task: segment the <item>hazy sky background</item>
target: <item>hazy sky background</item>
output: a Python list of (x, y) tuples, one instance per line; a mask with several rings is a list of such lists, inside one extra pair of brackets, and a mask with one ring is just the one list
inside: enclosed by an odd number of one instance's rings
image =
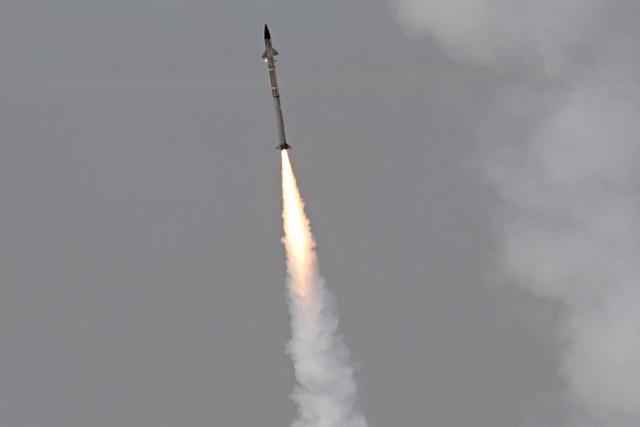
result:
[[(0, 193), (1, 213), (0, 275), (0, 424), (9, 427), (64, 427), (287, 426), (294, 420), (293, 369), (284, 349), (290, 335), (285, 288), (277, 133), (263, 52), (262, 28), (268, 22), (279, 57), (278, 68), (285, 124), (293, 163), (317, 241), (321, 270), (338, 302), (342, 334), (355, 362), (361, 402), (370, 426), (501, 427), (528, 425), (556, 427), (575, 420), (575, 409), (567, 400), (561, 352), (553, 329), (562, 318), (561, 302), (536, 299), (501, 276), (494, 214), (504, 203), (482, 161), (487, 138), (495, 129), (496, 98), (505, 97), (504, 87), (534, 88), (559, 66), (557, 62), (531, 65), (517, 61), (494, 67), (485, 60), (459, 60), (460, 51), (442, 50), (428, 31), (409, 37), (393, 1), (95, 0), (0, 0)], [(608, 52), (606, 43), (593, 43), (597, 52)], [(544, 93), (554, 94), (552, 85), (544, 84)], [(630, 29), (634, 19), (620, 20)]]

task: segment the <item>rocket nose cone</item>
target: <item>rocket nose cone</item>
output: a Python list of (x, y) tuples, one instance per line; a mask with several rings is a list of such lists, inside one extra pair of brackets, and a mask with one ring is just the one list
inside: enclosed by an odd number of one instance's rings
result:
[(266, 40), (271, 39), (270, 33), (267, 25), (265, 23), (264, 32), (264, 39)]

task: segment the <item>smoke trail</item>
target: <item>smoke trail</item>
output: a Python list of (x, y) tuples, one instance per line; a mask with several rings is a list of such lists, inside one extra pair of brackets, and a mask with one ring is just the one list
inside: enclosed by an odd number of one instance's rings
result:
[(571, 425), (640, 426), (640, 214), (640, 52), (636, 45), (640, 35), (640, 3), (631, 1), (577, 0), (473, 0), (388, 0), (411, 36), (432, 36), (452, 59), (500, 68), (505, 67), (524, 67), (538, 71), (539, 81), (506, 84), (497, 95), (489, 119), (479, 131), (484, 171), (504, 203), (494, 223), (500, 244), (499, 257), (506, 277), (532, 295), (559, 303), (562, 313), (557, 332), (564, 356), (559, 370), (567, 385), (567, 395), (575, 409)]
[(356, 409), (356, 388), (353, 376), (353, 370), (349, 364), (349, 354), (337, 332), (338, 323), (334, 296), (325, 288), (323, 279), (319, 274), (316, 254), (314, 250), (315, 243), (293, 172), (287, 150), (281, 150), (282, 164), (283, 216), (285, 234), (283, 238), (287, 256), (289, 302), (292, 321), (292, 338), (287, 349), (294, 363), (297, 385), (292, 397), (298, 405), (299, 416), (293, 427), (367, 427), (363, 415)]

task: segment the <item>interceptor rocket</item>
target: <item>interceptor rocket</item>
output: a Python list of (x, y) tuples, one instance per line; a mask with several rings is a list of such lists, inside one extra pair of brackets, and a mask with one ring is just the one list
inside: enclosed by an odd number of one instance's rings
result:
[(278, 150), (285, 150), (291, 148), (286, 142), (284, 127), (283, 116), (281, 107), (280, 98), (276, 76), (275, 57), (278, 53), (272, 46), (270, 33), (266, 24), (265, 23), (264, 32), (265, 51), (262, 56), (262, 57), (267, 64), (269, 73), (273, 100), (274, 104), (279, 140), (280, 144), (275, 148)]

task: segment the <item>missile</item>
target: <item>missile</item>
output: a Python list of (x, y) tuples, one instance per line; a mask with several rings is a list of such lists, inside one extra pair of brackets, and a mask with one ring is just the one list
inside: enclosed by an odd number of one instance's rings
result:
[(279, 54), (272, 46), (270, 31), (265, 23), (264, 32), (265, 53), (263, 53), (262, 57), (267, 64), (270, 78), (271, 88), (275, 111), (279, 140), (280, 144), (275, 148), (278, 150), (286, 150), (292, 148), (286, 142), (283, 117), (276, 75), (275, 56)]

